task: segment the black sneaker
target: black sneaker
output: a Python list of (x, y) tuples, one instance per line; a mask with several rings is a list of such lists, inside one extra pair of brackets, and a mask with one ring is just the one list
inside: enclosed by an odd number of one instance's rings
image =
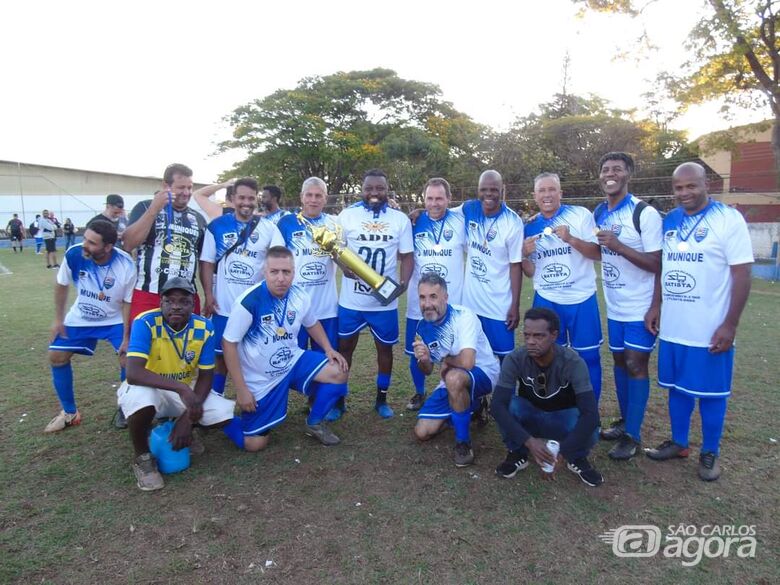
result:
[(720, 477), (721, 471), (718, 461), (717, 462), (718, 456), (714, 453), (710, 452), (700, 453), (700, 461), (698, 471), (699, 478), (705, 481), (715, 481)]
[(636, 456), (641, 444), (628, 434), (624, 434), (618, 441), (616, 445), (607, 453), (609, 457), (614, 460), (628, 460)]
[(587, 458), (583, 457), (572, 461), (567, 464), (568, 469), (579, 476), (582, 481), (588, 485), (594, 487), (601, 485), (604, 481), (603, 477), (589, 462)]
[(600, 437), (604, 440), (611, 441), (619, 440), (623, 436), (625, 432), (625, 423), (624, 419), (620, 418), (612, 423), (607, 429), (603, 429), (600, 433)]
[(418, 411), (423, 405), (425, 401), (426, 395), (425, 393), (421, 394), (415, 393), (409, 400), (406, 405), (406, 409), (410, 411)]
[(495, 470), (496, 474), (501, 477), (509, 479), (513, 478), (518, 472), (528, 467), (529, 463), (527, 456), (516, 452), (508, 451), (506, 458)]
[(127, 429), (128, 425), (127, 421), (121, 409), (122, 408), (117, 408), (115, 413), (113, 422), (116, 429)]
[(475, 457), (470, 443), (464, 442), (459, 442), (455, 444), (454, 452), (455, 450), (454, 461), (456, 467), (465, 467), (471, 465), (474, 461)]
[(686, 458), (689, 454), (689, 448), (677, 444), (670, 440), (666, 440), (657, 447), (653, 449), (645, 449), (645, 454), (650, 458), (657, 461), (663, 461), (675, 458)]

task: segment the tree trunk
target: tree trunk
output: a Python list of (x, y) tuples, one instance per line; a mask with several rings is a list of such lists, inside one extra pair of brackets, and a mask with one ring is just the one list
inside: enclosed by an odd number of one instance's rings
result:
[(771, 143), (775, 161), (776, 181), (776, 186), (780, 191), (780, 112), (775, 114), (772, 130), (772, 135)]

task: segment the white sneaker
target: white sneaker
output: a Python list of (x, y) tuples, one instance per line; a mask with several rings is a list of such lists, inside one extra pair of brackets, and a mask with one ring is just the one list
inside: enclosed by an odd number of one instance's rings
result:
[(50, 433), (62, 431), (69, 426), (75, 426), (81, 424), (81, 416), (78, 410), (74, 413), (66, 413), (63, 409), (59, 414), (52, 419), (44, 429), (44, 433)]
[(150, 453), (144, 453), (136, 458), (133, 464), (133, 471), (136, 478), (138, 487), (143, 491), (154, 491), (164, 488), (164, 481), (157, 468), (156, 462)]

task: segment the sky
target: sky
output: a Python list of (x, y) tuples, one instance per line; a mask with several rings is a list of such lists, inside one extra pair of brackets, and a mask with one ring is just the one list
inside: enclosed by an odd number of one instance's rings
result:
[[(527, 115), (562, 89), (564, 57), (570, 55), (568, 92), (582, 95), (594, 93), (625, 109), (638, 108), (656, 73), (679, 65), (686, 58), (682, 43), (700, 11), (700, 0), (660, 0), (646, 11), (647, 32), (659, 50), (623, 60), (615, 56), (630, 50), (642, 29), (640, 23), (618, 15), (576, 16), (577, 8), (567, 0), (485, 0), (460, 4), (436, 0), (259, 2), (228, 0), (208, 3), (138, 0), (132, 3), (73, 1), (10, 0), (4, 3), (0, 50), (4, 56), (0, 94), (0, 159), (145, 176), (159, 176), (170, 161), (191, 165), (197, 182), (211, 182), (243, 155), (238, 153), (215, 154), (217, 143), (231, 135), (224, 118), (235, 108), (283, 88), (292, 88), (303, 77), (382, 67), (395, 70), (401, 77), (440, 85), (444, 98), (478, 122), (505, 130), (517, 116)], [(730, 123), (712, 106), (695, 108), (675, 123), (693, 137), (737, 123), (762, 119), (761, 113), (748, 113)]]

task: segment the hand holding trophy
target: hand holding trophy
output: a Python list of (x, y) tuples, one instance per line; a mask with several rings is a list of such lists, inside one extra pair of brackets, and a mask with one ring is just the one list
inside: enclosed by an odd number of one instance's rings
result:
[(359, 255), (345, 247), (343, 240), (343, 233), (341, 227), (336, 225), (330, 227), (324, 225), (316, 226), (304, 217), (302, 213), (298, 213), (297, 217), (310, 233), (314, 242), (318, 244), (322, 250), (330, 254), (339, 265), (350, 270), (360, 279), (371, 287), (373, 296), (384, 306), (396, 299), (403, 291), (403, 287), (391, 278), (378, 273), (369, 266)]

